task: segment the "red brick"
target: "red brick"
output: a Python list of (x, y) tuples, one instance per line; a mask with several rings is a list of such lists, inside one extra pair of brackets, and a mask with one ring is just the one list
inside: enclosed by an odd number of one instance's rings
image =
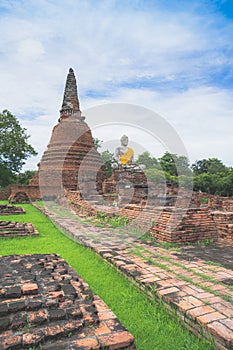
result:
[(197, 320), (203, 324), (206, 324), (226, 318), (226, 316), (218, 312), (214, 312), (210, 313), (203, 315), (197, 317)]
[(30, 323), (35, 324), (40, 324), (47, 321), (48, 317), (47, 311), (41, 309), (41, 310), (34, 312), (30, 313)]
[(110, 329), (109, 329), (104, 321), (101, 321), (97, 327), (95, 328), (95, 332), (94, 330), (96, 336), (97, 336), (105, 334), (109, 334), (111, 332)]
[(72, 341), (72, 345), (77, 347), (77, 349), (82, 348), (92, 349), (94, 350), (99, 349), (99, 345), (97, 340), (94, 336), (93, 338), (86, 338), (78, 340)]
[(104, 321), (107, 320), (116, 318), (115, 314), (111, 311), (108, 311), (104, 312), (99, 312), (98, 317), (99, 315), (99, 319)]
[(119, 332), (121, 333), (117, 333), (109, 335), (103, 336), (99, 336), (98, 339), (102, 347), (109, 347), (109, 349), (113, 350), (115, 349), (130, 347), (128, 346), (133, 345), (134, 339), (134, 337), (127, 332)]
[(221, 323), (221, 321), (214, 321), (208, 325), (208, 330), (214, 335), (228, 342), (232, 341), (233, 339), (233, 334), (232, 330), (231, 330), (226, 326)]
[(189, 315), (194, 319), (198, 316), (204, 315), (210, 313), (214, 312), (216, 310), (209, 306), (200, 306), (198, 307), (197, 307), (193, 309), (187, 311), (187, 315)]
[(49, 326), (43, 329), (43, 331), (45, 335), (46, 338), (51, 338), (59, 336), (57, 335), (62, 335), (64, 332), (64, 328), (62, 326), (58, 325), (53, 325), (55, 326)]
[(217, 304), (212, 304), (212, 308), (213, 307), (218, 311), (226, 316), (230, 318), (233, 318), (233, 305), (229, 303), (231, 305), (227, 306), (221, 303), (215, 303)]
[(184, 313), (187, 313), (185, 312), (195, 307), (194, 306), (194, 305), (187, 301), (183, 299), (177, 301), (175, 300), (173, 300), (173, 303), (177, 305), (180, 310)]
[(23, 294), (37, 294), (38, 292), (38, 285), (34, 283), (27, 283), (29, 284), (24, 284), (22, 288)]
[(22, 337), (19, 335), (10, 335), (12, 336), (8, 336), (3, 342), (4, 349), (9, 349), (13, 348), (12, 349), (16, 348), (17, 350), (21, 344)]
[(53, 291), (55, 292), (50, 292), (48, 293), (48, 297), (54, 298), (54, 299), (62, 297), (64, 297), (64, 295), (62, 291)]
[(221, 322), (222, 323), (226, 326), (233, 332), (233, 320), (231, 319), (225, 319), (221, 320)]
[(172, 293), (176, 293), (179, 292), (179, 289), (175, 287), (169, 287), (171, 288), (162, 289), (161, 291), (161, 288), (158, 292), (158, 294), (163, 296), (164, 295)]
[(23, 334), (23, 345), (26, 347), (32, 346), (36, 345), (43, 340), (44, 336), (42, 332), (40, 331), (35, 331), (31, 333), (27, 333)]
[(204, 303), (200, 300), (192, 296), (187, 296), (185, 299), (192, 304), (197, 307), (200, 306), (204, 305)]

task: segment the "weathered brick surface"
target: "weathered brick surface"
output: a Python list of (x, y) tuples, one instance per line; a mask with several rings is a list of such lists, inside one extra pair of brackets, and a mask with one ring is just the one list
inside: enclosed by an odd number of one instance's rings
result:
[(30, 203), (30, 199), (27, 193), (28, 192), (20, 191), (16, 191), (18, 192), (11, 193), (10, 197), (8, 199), (10, 204), (11, 203)]
[(218, 233), (218, 239), (224, 242), (229, 243), (233, 243), (233, 212), (224, 212), (216, 211), (212, 213), (213, 220), (216, 226)]
[[(1, 192), (0, 195), (0, 199), (5, 199), (5, 200), (16, 195), (16, 193), (21, 192), (25, 192), (31, 200), (35, 201), (40, 199), (41, 197), (40, 190), (38, 184), (38, 182), (35, 182), (37, 183), (26, 185), (17, 184), (10, 185), (9, 190), (6, 192), (3, 191), (3, 197), (5, 198), (1, 198)], [(5, 196), (4, 194), (5, 192)]]
[(59, 123), (53, 129), (50, 141), (46, 151), (45, 151), (39, 164), (38, 172), (31, 181), (31, 183), (40, 187), (41, 197), (56, 197), (63, 194), (63, 189), (78, 190), (82, 191), (83, 197), (88, 196), (94, 196), (99, 193), (96, 191), (102, 191), (102, 183), (105, 177), (100, 156), (95, 147), (91, 131), (80, 112), (76, 80), (72, 69), (68, 73), (64, 94), (64, 98), (60, 114)]
[(5, 221), (0, 220), (0, 237), (4, 237), (23, 236), (32, 236), (37, 235), (39, 234), (35, 227), (30, 223), (13, 222)]
[[(90, 129), (81, 113), (79, 104), (76, 80), (72, 69), (70, 69), (66, 83), (63, 102), (58, 123), (53, 129), (50, 141), (46, 151), (44, 153), (38, 167), (38, 171), (31, 180), (29, 185), (15, 185), (10, 188), (11, 192), (10, 199), (14, 198), (17, 192), (22, 191), (26, 193), (31, 200), (36, 200), (42, 197), (50, 199), (63, 194), (63, 189), (80, 190), (83, 192), (83, 196), (97, 196), (99, 192), (102, 193), (102, 184), (106, 177), (100, 155), (95, 149), (93, 137)], [(3, 199), (7, 199), (6, 194), (10, 195), (8, 190), (1, 194)]]
[(1, 190), (0, 193), (0, 200), (7, 200), (11, 193), (11, 191), (12, 185), (8, 185), (8, 186)]
[[(115, 208), (115, 213), (119, 215), (127, 218), (131, 221), (137, 219), (146, 231), (148, 231), (159, 241), (164, 241), (174, 243), (181, 243), (211, 240), (216, 241), (221, 236), (220, 229), (221, 226), (215, 218), (215, 213), (213, 213), (207, 208), (192, 208), (186, 209), (170, 207), (149, 207), (145, 208), (142, 204), (126, 204), (121, 208)], [(71, 207), (80, 215), (96, 215), (98, 211), (102, 212), (104, 206), (100, 205), (98, 210), (98, 204), (93, 205), (91, 202), (82, 198), (79, 191), (66, 191), (66, 197), (68, 202), (71, 203)], [(114, 215), (114, 208), (105, 206), (103, 210), (107, 213), (109, 209), (110, 215)], [(228, 233), (228, 241), (233, 240), (233, 235)], [(229, 223), (227, 227), (232, 227)]]
[(1, 204), (0, 207), (0, 215), (12, 215), (17, 214), (15, 215), (21, 214), (25, 214), (25, 210), (23, 208), (14, 206), (13, 205), (9, 205)]
[(89, 287), (71, 267), (61, 258), (56, 254), (44, 255), (35, 254), (22, 256), (14, 255), (0, 258), (0, 349), (26, 349), (30, 348), (51, 350), (78, 349), (99, 349), (103, 348), (122, 349), (135, 349), (133, 337), (118, 320), (103, 301), (97, 296), (93, 294)]

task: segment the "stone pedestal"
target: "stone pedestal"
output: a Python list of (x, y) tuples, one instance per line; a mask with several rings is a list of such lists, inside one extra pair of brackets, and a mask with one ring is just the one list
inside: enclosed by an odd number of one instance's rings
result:
[(105, 195), (110, 194), (110, 195), (114, 194), (118, 194), (118, 205), (123, 206), (126, 204), (141, 204), (147, 200), (148, 190), (147, 178), (142, 170), (135, 167), (129, 167), (125, 166), (124, 168), (123, 166), (113, 170), (112, 177), (105, 181), (103, 185), (103, 191)]

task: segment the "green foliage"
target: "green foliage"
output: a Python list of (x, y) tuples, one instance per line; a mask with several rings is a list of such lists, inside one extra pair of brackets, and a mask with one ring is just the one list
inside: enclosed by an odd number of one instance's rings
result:
[(27, 141), (29, 137), (26, 133), (26, 129), (21, 126), (15, 116), (11, 114), (8, 110), (4, 110), (0, 115), (0, 164), (6, 168), (13, 173), (18, 173), (21, 169), (24, 164), (26, 159), (32, 155), (36, 155), (37, 153), (31, 145)]
[(185, 188), (191, 189), (193, 185), (193, 176), (184, 175), (180, 175), (179, 178), (179, 186), (181, 186)]
[(15, 181), (18, 184), (29, 184), (29, 182), (34, 175), (35, 175), (36, 171), (30, 170), (28, 170), (24, 172), (17, 175)]
[(155, 158), (150, 156), (150, 153), (146, 151), (139, 155), (137, 161), (136, 159), (136, 163), (145, 165), (147, 169), (148, 168), (155, 167), (158, 165), (158, 160)]
[(0, 163), (0, 190), (7, 186), (15, 181), (15, 176), (12, 171), (5, 166), (5, 165)]
[(219, 173), (223, 173), (227, 172), (227, 168), (222, 162), (222, 161), (216, 158), (210, 158), (208, 159), (204, 159), (196, 161), (191, 167), (195, 175), (199, 175), (205, 173), (214, 174)]
[(211, 194), (226, 196), (232, 196), (233, 194), (233, 170), (229, 169), (227, 172), (223, 173), (222, 172), (218, 173), (202, 173), (198, 175), (194, 176), (194, 190), (196, 191), (200, 191), (205, 192)]
[(149, 180), (156, 184), (163, 182), (167, 179), (166, 178), (165, 172), (162, 171), (155, 168), (146, 168), (144, 171), (145, 174), (148, 180)]
[(108, 177), (111, 177), (112, 173), (112, 166), (115, 161), (114, 156), (114, 154), (108, 151), (108, 150), (101, 152), (101, 157), (105, 167), (106, 172)]
[(200, 201), (201, 204), (208, 204), (208, 198), (201, 198)]
[(113, 227), (120, 227), (126, 225), (129, 221), (129, 219), (123, 216), (121, 216), (117, 214), (115, 214), (111, 216), (109, 214), (99, 211), (95, 217), (97, 219), (112, 226)]
[(138, 156), (137, 162), (146, 165), (146, 169), (144, 171), (149, 180), (156, 184), (166, 181), (170, 182), (174, 185), (177, 185), (191, 189), (193, 185), (193, 190), (204, 192), (211, 194), (226, 196), (233, 196), (233, 168), (228, 167), (223, 164), (222, 161), (217, 158), (213, 158), (198, 160), (190, 167), (187, 157), (166, 152), (161, 158), (157, 159), (150, 156), (149, 152), (145, 152)]
[(99, 148), (101, 148), (103, 141), (97, 138), (94, 138), (94, 146), (97, 151)]

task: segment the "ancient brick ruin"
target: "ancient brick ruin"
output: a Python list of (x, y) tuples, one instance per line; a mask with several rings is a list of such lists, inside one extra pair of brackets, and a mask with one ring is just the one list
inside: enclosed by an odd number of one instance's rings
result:
[[(28, 186), (24, 185), (17, 185), (11, 186), (11, 198), (15, 196), (17, 192), (25, 192), (31, 200), (37, 200), (41, 198), (54, 198), (63, 194), (63, 189), (75, 190), (79, 190), (81, 185), (83, 194), (91, 195), (95, 195), (102, 192), (102, 182), (106, 177), (102, 167), (102, 162), (99, 155), (94, 146), (94, 141), (89, 127), (85, 121), (85, 117), (81, 114), (77, 90), (77, 85), (73, 70), (70, 67), (66, 82), (62, 106), (58, 123), (53, 129), (49, 144), (38, 165), (38, 171), (31, 180)], [(4, 199), (4, 193), (1, 199)]]
[(25, 210), (23, 208), (14, 206), (12, 205), (1, 204), (0, 207), (0, 215), (12, 215), (25, 214)]
[[(83, 192), (87, 187), (89, 194), (91, 190), (95, 193), (97, 190), (101, 190), (101, 184), (98, 179), (98, 173), (101, 169), (102, 163), (99, 155), (94, 146), (94, 141), (90, 129), (85, 121), (85, 117), (82, 116), (79, 106), (76, 81), (73, 70), (70, 68), (65, 88), (63, 103), (60, 113), (59, 123), (53, 129), (50, 141), (47, 149), (44, 153), (40, 162), (38, 174), (39, 185), (42, 197), (57, 196), (62, 194), (63, 189), (75, 190), (79, 190), (81, 185)], [(34, 183), (34, 178), (30, 183)]]
[(56, 254), (44, 255), (21, 255), (1, 257), (0, 264), (0, 346), (2, 350), (17, 349), (41, 349), (45, 350), (70, 349), (120, 349), (131, 350), (135, 349), (133, 337), (100, 298), (93, 294), (89, 287), (71, 267), (61, 258)]
[(16, 204), (26, 204), (31, 202), (29, 197), (27, 193), (28, 192), (21, 191), (17, 191), (19, 192), (12, 193), (8, 199), (9, 201), (9, 203)]
[(4, 221), (0, 220), (0, 237), (9, 238), (17, 236), (17, 237), (26, 236), (34, 236), (39, 234), (35, 227), (30, 223), (14, 222), (8, 221)]

